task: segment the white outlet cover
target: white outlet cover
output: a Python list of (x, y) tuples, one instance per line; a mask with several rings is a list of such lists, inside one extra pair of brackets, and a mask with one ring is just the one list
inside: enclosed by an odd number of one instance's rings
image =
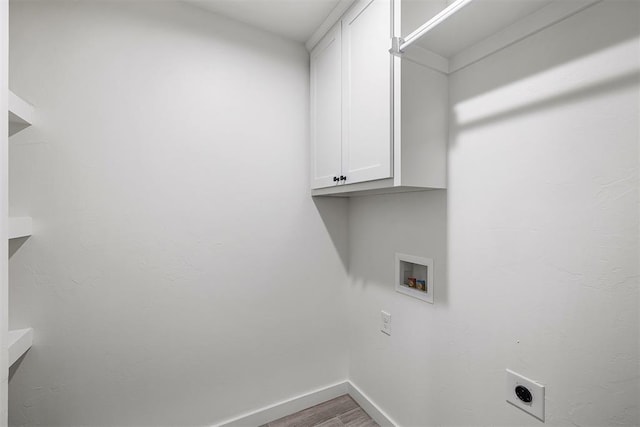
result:
[(381, 311), (381, 322), (382, 320), (381, 327), (381, 331), (387, 335), (391, 335), (391, 315), (385, 311)]
[[(544, 422), (545, 400), (545, 387), (540, 384), (517, 373), (507, 369), (506, 382), (506, 400), (513, 405), (534, 416)], [(527, 388), (532, 395), (532, 401), (527, 403), (518, 398), (515, 392), (516, 386), (523, 386)]]

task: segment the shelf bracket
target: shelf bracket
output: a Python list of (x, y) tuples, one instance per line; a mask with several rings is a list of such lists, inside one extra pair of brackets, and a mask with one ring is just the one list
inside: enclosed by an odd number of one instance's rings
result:
[(404, 39), (400, 37), (393, 37), (392, 40), (392, 47), (389, 51), (392, 55), (396, 56), (401, 57), (404, 52), (405, 51), (401, 50), (401, 46), (404, 42)]

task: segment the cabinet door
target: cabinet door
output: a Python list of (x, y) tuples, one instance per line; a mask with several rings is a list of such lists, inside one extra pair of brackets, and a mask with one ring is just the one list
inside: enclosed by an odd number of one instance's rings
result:
[(391, 93), (392, 89), (391, 69), (392, 65), (392, 56), (388, 53), (391, 46), (391, 5), (389, 0), (360, 0), (345, 15), (342, 20), (343, 36), (343, 119), (342, 170), (347, 179), (346, 184), (391, 177), (392, 173)]
[(342, 117), (341, 98), (342, 94), (341, 81), (342, 63), (341, 50), (341, 23), (339, 22), (319, 43), (312, 51), (310, 57), (310, 119), (311, 141), (311, 188), (316, 189), (336, 185), (334, 178), (341, 175), (341, 151), (342, 131), (341, 127)]

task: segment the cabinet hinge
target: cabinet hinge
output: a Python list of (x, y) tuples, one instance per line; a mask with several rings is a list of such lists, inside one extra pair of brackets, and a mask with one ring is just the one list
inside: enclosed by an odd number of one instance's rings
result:
[(393, 37), (392, 40), (392, 47), (389, 51), (392, 55), (396, 56), (400, 56), (404, 53), (400, 48), (403, 43), (404, 43), (404, 39), (400, 37)]

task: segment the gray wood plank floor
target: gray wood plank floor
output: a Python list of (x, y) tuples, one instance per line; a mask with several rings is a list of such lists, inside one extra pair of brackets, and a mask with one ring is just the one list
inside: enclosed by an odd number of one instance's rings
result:
[(345, 394), (336, 398), (266, 424), (260, 427), (380, 427), (350, 396)]

